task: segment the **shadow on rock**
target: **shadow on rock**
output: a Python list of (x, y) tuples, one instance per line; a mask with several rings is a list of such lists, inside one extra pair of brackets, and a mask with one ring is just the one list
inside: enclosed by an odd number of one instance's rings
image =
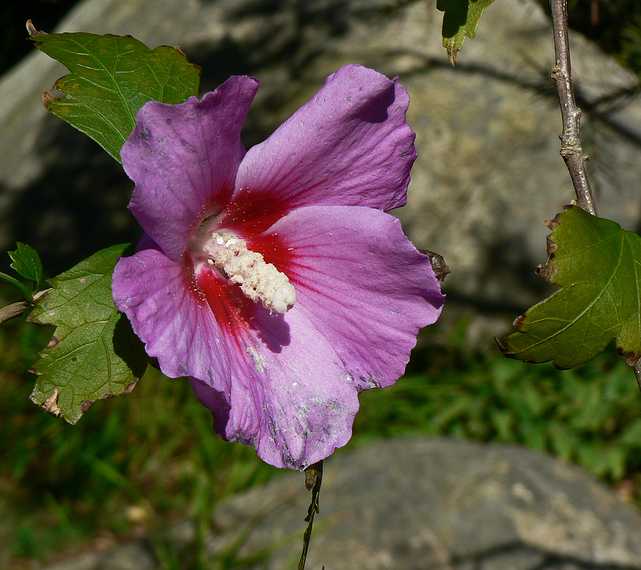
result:
[[(637, 565), (608, 562), (601, 563), (582, 559), (574, 556), (551, 551), (519, 541), (512, 541), (503, 544), (499, 544), (480, 551), (464, 555), (454, 556), (445, 564), (437, 564), (428, 568), (432, 570), (448, 570), (452, 569), (487, 570), (510, 568), (512, 563), (519, 561), (514, 565), (525, 570), (641, 570), (641, 566)], [(524, 560), (532, 559), (532, 563), (528, 565)]]
[(66, 269), (97, 250), (115, 243), (135, 240), (138, 232), (133, 219), (126, 209), (132, 185), (120, 166), (90, 139), (53, 117), (46, 117), (43, 121), (36, 149), (42, 161), (42, 174), (20, 192), (12, 208), (9, 224), (11, 237), (29, 242), (42, 254), (47, 272), (54, 274)]

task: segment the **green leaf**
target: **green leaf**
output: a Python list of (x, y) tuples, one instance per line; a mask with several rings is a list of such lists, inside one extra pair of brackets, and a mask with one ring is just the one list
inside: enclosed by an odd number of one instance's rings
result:
[(35, 249), (25, 243), (17, 242), (17, 246), (15, 250), (7, 252), (12, 261), (10, 267), (16, 271), (21, 276), (34, 282), (36, 289), (40, 287), (43, 279), (43, 266), (39, 255)]
[(483, 11), (495, 0), (437, 0), (437, 9), (444, 12), (443, 19), (442, 33), (443, 39), (443, 46), (447, 51), (451, 63), (455, 65), (458, 54), (461, 49), (466, 37), (472, 38), (475, 36), (479, 20)]
[(198, 93), (200, 68), (188, 62), (183, 53), (173, 47), (161, 46), (152, 50), (131, 36), (99, 35), (87, 33), (46, 33), (38, 31), (28, 23), (32, 39), (38, 49), (66, 66), (71, 73), (63, 77), (56, 82), (52, 91), (44, 93), (43, 100), (49, 111), (93, 139), (120, 163), (120, 148), (134, 128), (136, 113), (145, 102), (152, 100), (173, 104), (179, 103)]
[(531, 308), (515, 321), (515, 331), (499, 341), (499, 345), (506, 356), (530, 362), (552, 361), (558, 368), (571, 368), (584, 363), (599, 353), (615, 338), (618, 351), (633, 361), (641, 357), (641, 237), (632, 232), (626, 231), (613, 221), (593, 216), (576, 207), (569, 207), (549, 224), (553, 230), (548, 239), (548, 260), (544, 267), (539, 267), (539, 274), (561, 288), (553, 294)]
[(53, 337), (35, 365), (37, 380), (31, 399), (46, 410), (57, 415), (62, 415), (69, 423), (75, 423), (94, 401), (131, 391), (144, 371), (146, 363), (144, 351), (140, 342), (133, 334), (125, 317), (118, 312), (112, 300), (111, 277), (116, 262), (128, 246), (126, 244), (113, 246), (98, 252), (67, 271), (52, 279), (52, 289), (38, 301), (30, 316), (31, 322), (56, 326)]

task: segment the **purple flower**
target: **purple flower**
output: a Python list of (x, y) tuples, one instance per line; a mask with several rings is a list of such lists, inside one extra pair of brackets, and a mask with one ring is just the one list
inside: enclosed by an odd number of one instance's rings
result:
[(216, 430), (227, 439), (254, 445), (260, 458), (275, 466), (301, 469), (324, 458), (349, 441), (360, 390), (392, 385), (403, 373), (420, 328), (436, 322), (445, 301), (428, 260), (406, 238), (397, 219), (384, 212), (405, 204), (411, 166), (415, 159), (414, 134), (405, 121), (409, 95), (399, 83), (367, 68), (349, 64), (328, 78), (323, 88), (265, 141), (245, 153), (239, 135), (259, 83), (250, 76), (231, 77), (215, 91), (175, 106), (149, 101), (138, 113), (136, 128), (121, 151), (125, 171), (136, 184), (129, 207), (147, 235), (147, 246), (118, 263), (113, 278), (113, 297), (167, 377), (188, 376), (199, 399), (213, 411)]

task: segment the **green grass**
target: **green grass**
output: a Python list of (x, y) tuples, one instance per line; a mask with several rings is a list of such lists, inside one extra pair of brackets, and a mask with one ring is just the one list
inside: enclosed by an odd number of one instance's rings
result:
[[(17, 559), (44, 558), (82, 541), (100, 538), (104, 541), (133, 534), (141, 528), (166, 530), (169, 521), (191, 516), (197, 523), (197, 544), (205, 532), (212, 506), (221, 498), (265, 481), (277, 471), (257, 461), (253, 450), (244, 446), (227, 444), (212, 434), (210, 413), (196, 401), (187, 382), (167, 380), (151, 369), (131, 395), (98, 402), (75, 427), (41, 411), (28, 400), (34, 379), (17, 372), (27, 366), (25, 357), (44, 341), (41, 335), (32, 336), (33, 327), (21, 327), (16, 325), (0, 329), (0, 351), (3, 369), (0, 385), (0, 441), (4, 442), (0, 460), (0, 494), (7, 498), (12, 520), (11, 528), (5, 530), (12, 557)], [(196, 559), (183, 567), (201, 567)], [(203, 552), (196, 546), (190, 552)]]
[(454, 350), (448, 353), (450, 362), (431, 365), (421, 374), (411, 374), (390, 390), (365, 393), (362, 398), (362, 410), (356, 422), (358, 438), (391, 437), (410, 433), (455, 437), (476, 440), (519, 444), (555, 455), (578, 464), (607, 482), (616, 483), (631, 477), (636, 479), (641, 469), (641, 395), (630, 369), (612, 353), (606, 353), (579, 369), (560, 371), (549, 365), (531, 365), (504, 358), (497, 354), (470, 354)]
[[(46, 558), (76, 549), (80, 543), (117, 540), (143, 531), (157, 537), (174, 521), (192, 517), (198, 530), (193, 546), (178, 553), (160, 538), (156, 541), (157, 555), (165, 568), (242, 568), (233, 550), (215, 561), (205, 561), (202, 540), (208, 529), (211, 509), (223, 498), (268, 480), (279, 472), (259, 462), (252, 449), (223, 442), (212, 433), (210, 414), (197, 402), (186, 382), (168, 380), (151, 370), (132, 394), (97, 403), (75, 427), (39, 410), (27, 400), (34, 380), (24, 373), (37, 348), (46, 342), (46, 332), (16, 322), (0, 330), (0, 405), (1, 421), (0, 486), (0, 514), (0, 541), (10, 548), (0, 566)], [(444, 435), (478, 440), (517, 443), (549, 452), (581, 465), (610, 483), (631, 482), (638, 487), (641, 462), (641, 398), (630, 370), (613, 356), (605, 355), (578, 370), (561, 372), (546, 365), (530, 366), (490, 353), (468, 352), (455, 340), (451, 346), (425, 349), (415, 355), (407, 377), (391, 389), (363, 393), (352, 447), (377, 438), (411, 434)]]

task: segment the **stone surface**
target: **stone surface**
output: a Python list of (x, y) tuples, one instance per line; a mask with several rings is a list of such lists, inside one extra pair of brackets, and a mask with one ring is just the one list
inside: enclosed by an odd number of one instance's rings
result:
[[(516, 447), (478, 444), (444, 440), (401, 439), (375, 443), (352, 452), (341, 452), (327, 462), (321, 497), (321, 513), (315, 528), (307, 568), (335, 570), (634, 570), (641, 568), (641, 515), (582, 471), (541, 454)], [(212, 558), (242, 536), (239, 557), (257, 556), (259, 562), (242, 568), (280, 570), (296, 567), (309, 497), (304, 488), (302, 474), (292, 473), (225, 503), (215, 515), (218, 532), (209, 542)], [(77, 565), (57, 565), (50, 570), (118, 570), (153, 567), (152, 557), (144, 543), (133, 543)], [(175, 541), (185, 541), (189, 534), (184, 525), (171, 533)]]
[[(553, 55), (549, 24), (534, 0), (501, 0), (486, 11), (476, 39), (466, 42), (456, 69), (449, 66), (440, 42), (440, 13), (426, 0), (184, 0), (85, 0), (60, 24), (59, 29), (133, 34), (152, 46), (163, 43), (178, 45), (203, 68), (203, 89), (210, 89), (232, 73), (252, 73), (264, 83), (245, 134), (249, 145), (263, 139), (278, 123), (319, 87), (325, 76), (345, 62), (360, 62), (401, 77), (411, 93), (410, 120), (418, 135), (419, 158), (414, 169), (408, 207), (399, 213), (411, 238), (422, 247), (443, 253), (452, 270), (447, 283), (450, 299), (485, 310), (511, 313), (532, 299), (542, 286), (532, 275), (533, 266), (544, 260), (545, 229), (542, 223), (572, 198), (570, 181), (558, 153), (559, 112), (549, 76)], [(4, 250), (16, 239), (28, 240), (44, 251), (50, 270), (62, 270), (99, 247), (135, 237), (136, 228), (125, 210), (131, 186), (120, 170), (95, 144), (44, 113), (39, 97), (65, 70), (42, 54), (35, 53), (1, 79), (0, 92), (0, 249)], [(638, 224), (641, 207), (640, 177), (641, 103), (638, 99), (618, 99), (616, 105), (590, 105), (602, 96), (633, 84), (635, 79), (581, 37), (572, 36), (573, 64), (587, 118), (585, 131), (602, 213), (632, 228)]]

